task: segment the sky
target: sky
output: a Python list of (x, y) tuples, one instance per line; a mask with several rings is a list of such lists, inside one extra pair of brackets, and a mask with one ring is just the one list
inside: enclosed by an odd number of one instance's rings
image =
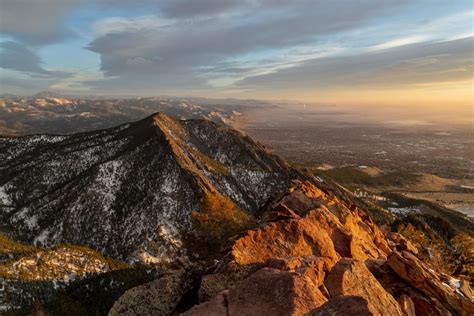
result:
[(399, 0), (293, 0), (34, 0), (0, 0), (0, 93), (31, 94), (45, 90), (69, 94), (156, 96), (161, 95), (298, 100), (317, 103), (449, 107), (473, 108), (474, 18), (473, 1)]

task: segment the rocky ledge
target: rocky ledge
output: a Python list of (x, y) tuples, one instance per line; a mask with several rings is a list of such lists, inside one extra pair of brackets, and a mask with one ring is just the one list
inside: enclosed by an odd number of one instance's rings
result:
[[(217, 263), (210, 273), (203, 275), (196, 290), (199, 302), (185, 311), (176, 309), (179, 299), (166, 297), (166, 291), (173, 295), (181, 292), (173, 288), (178, 284), (190, 284), (184, 280), (190, 277), (189, 273), (178, 272), (152, 284), (129, 290), (115, 304), (110, 313), (114, 315), (146, 314), (147, 310), (156, 314), (175, 314), (181, 312), (185, 315), (386, 315), (472, 315), (474, 311), (474, 295), (467, 281), (455, 279), (440, 271), (435, 271), (428, 262), (421, 261), (417, 256), (418, 249), (398, 233), (384, 233), (362, 210), (347, 203), (307, 181), (295, 181), (289, 191), (266, 204), (259, 214), (259, 228), (247, 231), (235, 241), (229, 253)], [(152, 288), (158, 283), (162, 284), (160, 294), (154, 296)], [(146, 296), (150, 304), (143, 305), (142, 295)]]

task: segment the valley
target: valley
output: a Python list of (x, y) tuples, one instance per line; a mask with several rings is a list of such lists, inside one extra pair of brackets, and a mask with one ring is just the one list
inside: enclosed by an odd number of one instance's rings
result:
[[(236, 126), (267, 146), (271, 151), (281, 156), (301, 168), (308, 168), (318, 174), (327, 174), (339, 182), (356, 188), (361, 186), (375, 193), (388, 192), (398, 193), (407, 198), (426, 200), (463, 213), (470, 217), (474, 216), (473, 188), (474, 184), (474, 132), (469, 121), (456, 123), (440, 122), (435, 118), (420, 123), (397, 120), (391, 122), (385, 121), (374, 114), (365, 114), (331, 106), (321, 106), (309, 109), (300, 105), (293, 105), (291, 109), (280, 108), (269, 113), (263, 109), (253, 109), (237, 119)], [(402, 118), (408, 115), (401, 113)]]

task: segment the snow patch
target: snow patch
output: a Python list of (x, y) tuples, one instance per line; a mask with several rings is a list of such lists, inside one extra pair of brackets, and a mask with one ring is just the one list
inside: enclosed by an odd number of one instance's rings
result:
[(399, 208), (395, 207), (389, 207), (388, 209), (392, 214), (399, 215), (406, 215), (412, 213), (420, 213), (420, 210), (414, 207), (403, 207)]
[(164, 179), (160, 187), (160, 191), (166, 194), (169, 194), (177, 191), (178, 185), (178, 177), (173, 174), (168, 174)]
[(29, 229), (32, 229), (37, 227), (38, 219), (36, 215), (32, 215), (34, 216), (29, 217), (25, 222)]
[(449, 280), (449, 285), (454, 288), (457, 289), (461, 288), (461, 280), (451, 277)]
[(160, 258), (150, 255), (149, 253), (145, 251), (141, 251), (137, 256), (138, 261), (147, 264), (151, 264), (151, 265), (155, 264), (159, 264), (161, 262)]
[(42, 231), (38, 236), (34, 238), (33, 243), (36, 246), (46, 246), (48, 238), (49, 232), (49, 230), (47, 229), (43, 231)]
[(4, 186), (0, 186), (0, 205), (8, 206), (12, 204), (12, 202), (8, 193), (7, 194), (7, 190), (9, 190), (9, 185), (2, 185)]
[(162, 238), (168, 243), (176, 247), (180, 247), (183, 245), (182, 244), (181, 240), (178, 239), (173, 236), (177, 234), (172, 232), (171, 232), (170, 228), (164, 225), (160, 225), (159, 229), (158, 230), (158, 235)]
[(99, 166), (99, 170), (96, 178), (97, 184), (96, 192), (102, 196), (104, 203), (103, 205), (105, 209), (109, 209), (116, 197), (116, 193), (120, 187), (121, 181), (120, 177), (122, 169), (122, 160), (113, 160), (103, 164)]

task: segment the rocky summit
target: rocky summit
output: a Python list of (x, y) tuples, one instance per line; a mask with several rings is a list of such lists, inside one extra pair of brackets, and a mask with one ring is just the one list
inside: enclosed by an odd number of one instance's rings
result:
[[(441, 219), (422, 222), (417, 228), (410, 222), (380, 209), (369, 208), (339, 184), (293, 167), (241, 133), (206, 120), (179, 120), (158, 112), (143, 120), (109, 129), (70, 135), (38, 135), (0, 139), (0, 216), (2, 228), (0, 256), (0, 312), (15, 314), (58, 315), (301, 315), (474, 315), (474, 293), (471, 288), (470, 255), (462, 253), (448, 268), (439, 263), (437, 249), (447, 249), (444, 257), (461, 252), (445, 237), (446, 248), (433, 246)], [(463, 240), (472, 240), (472, 231), (462, 231)], [(456, 237), (456, 229), (443, 222)]]

